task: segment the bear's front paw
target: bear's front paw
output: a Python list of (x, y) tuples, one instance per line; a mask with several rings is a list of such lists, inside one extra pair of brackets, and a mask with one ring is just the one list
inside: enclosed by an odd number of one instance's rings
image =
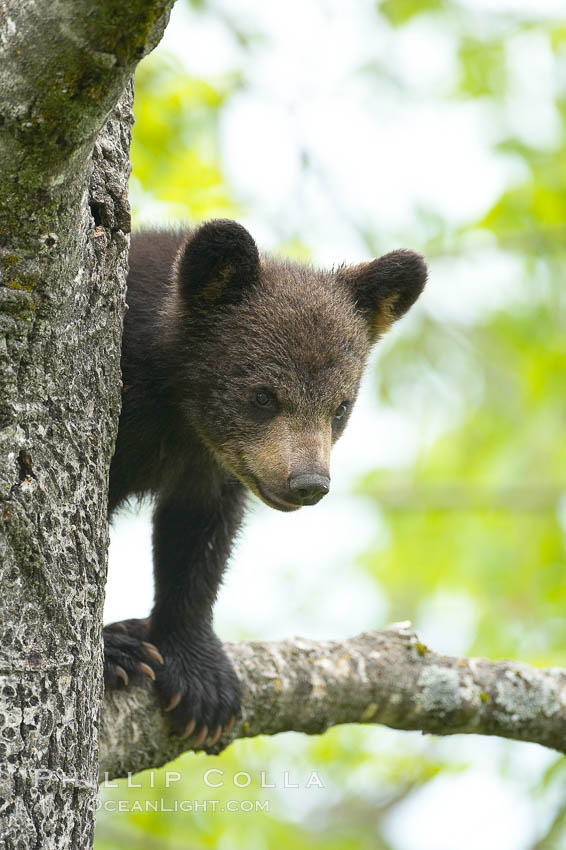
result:
[(197, 636), (183, 636), (181, 640), (171, 637), (158, 639), (165, 662), (157, 671), (156, 687), (170, 716), (170, 724), (173, 731), (183, 737), (194, 736), (194, 747), (198, 748), (206, 741), (207, 749), (213, 747), (223, 731), (229, 732), (234, 721), (240, 712), (241, 685), (217, 637), (211, 632)]
[(156, 680), (155, 670), (164, 664), (164, 659), (156, 646), (148, 640), (148, 620), (131, 619), (109, 625), (103, 628), (104, 650), (104, 680), (106, 689), (110, 689), (139, 683), (146, 677)]

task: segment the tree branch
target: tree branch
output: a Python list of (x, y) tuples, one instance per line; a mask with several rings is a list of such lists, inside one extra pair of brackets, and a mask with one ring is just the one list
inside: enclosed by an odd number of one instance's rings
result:
[[(409, 623), (397, 623), (380, 632), (365, 633), (342, 642), (318, 642), (299, 639), (274, 643), (244, 642), (226, 645), (244, 686), (242, 721), (207, 752), (219, 752), (236, 738), (275, 734), (291, 730), (315, 735), (339, 723), (377, 723), (400, 729), (443, 735), (460, 733), (492, 735), (534, 742), (566, 753), (566, 669), (539, 670), (522, 663), (455, 658), (436, 654), (419, 642)], [(101, 779), (114, 778), (166, 763), (189, 748), (191, 743), (171, 736), (154, 692), (138, 688), (105, 696), (101, 733)]]

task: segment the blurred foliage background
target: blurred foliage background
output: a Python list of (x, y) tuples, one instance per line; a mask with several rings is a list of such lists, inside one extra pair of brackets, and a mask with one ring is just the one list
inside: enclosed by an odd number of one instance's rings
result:
[[(356, 475), (348, 486), (350, 504), (363, 505), (368, 531), (350, 568), (378, 589), (381, 606), (370, 626), (411, 618), (436, 650), (517, 659), (541, 666), (565, 666), (566, 395), (566, 25), (547, 3), (464, 0), (358, 0), (348, 5), (348, 27), (331, 0), (313, 0), (288, 6), (289, 28), (300, 43), (303, 25), (311, 40), (329, 40), (328, 68), (317, 69), (353, 108), (325, 129), (331, 150), (338, 125), (349, 123), (350, 135), (338, 140), (342, 157), (333, 159), (294, 109), (288, 64), (281, 63), (280, 78), (262, 78), (260, 58), (275, 50), (283, 34), (260, 11), (260, 0), (231, 4), (219, 0), (179, 0), (172, 25), (178, 32), (142, 63), (137, 74), (131, 198), (137, 222), (233, 216), (253, 226), (259, 242), (306, 260), (359, 260), (403, 244), (422, 251), (430, 261), (431, 279), (424, 301), (378, 353), (369, 388), (380, 416), (410, 425), (409, 449)], [(134, 779), (143, 788), (105, 788), (97, 833), (96, 848), (301, 848), (397, 850), (460, 850), (480, 846), (502, 850), (558, 850), (566, 847), (566, 761), (535, 746), (484, 739), (436, 739), (371, 727), (341, 727), (313, 740), (290, 734), (271, 740), (239, 741), (218, 758), (189, 754), (168, 768), (182, 776), (167, 787), (165, 770)], [(283, 189), (258, 190), (256, 177), (234, 170), (231, 136), (235, 103), (243, 112), (237, 142), (253, 150), (259, 127), (246, 122), (245, 97), (265, 98), (265, 123), (279, 102), (286, 118), (276, 129), (294, 162), (291, 172), (274, 149), (270, 169), (282, 172)], [(403, 209), (390, 185), (375, 187), (376, 215), (334, 176), (361, 160), (369, 185), (373, 175), (362, 135), (370, 124), (376, 131), (375, 166), (398, 175)], [(203, 35), (202, 55), (230, 45), (223, 70), (196, 75), (182, 59), (182, 27), (191, 24)], [(422, 144), (437, 145), (453, 150), (452, 162), (418, 159)], [(486, 166), (476, 172), (467, 118), (452, 126), (446, 116), (472, 114), (472, 145), (481, 146)], [(172, 812), (179, 800), (218, 800), (215, 811)], [(120, 801), (165, 801), (158, 812), (111, 810)], [(335, 38), (351, 51), (348, 74), (334, 70)], [(222, 787), (207, 787), (202, 777), (210, 767), (225, 771)], [(392, 157), (379, 146), (382, 123), (399, 154)], [(312, 770), (320, 775), (325, 788), (304, 787)], [(238, 789), (232, 779), (240, 771), (250, 775), (251, 784)], [(313, 8), (329, 29), (313, 29)], [(270, 810), (248, 811), (249, 805), (268, 800)], [(427, 141), (420, 131), (424, 122), (434, 123)], [(305, 87), (317, 73), (304, 67)], [(274, 788), (261, 788), (262, 772)]]

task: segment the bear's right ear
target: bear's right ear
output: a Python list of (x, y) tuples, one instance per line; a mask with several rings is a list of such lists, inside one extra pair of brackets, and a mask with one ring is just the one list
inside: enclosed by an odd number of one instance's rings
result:
[(246, 288), (258, 282), (260, 269), (260, 261), (257, 247), (252, 237), (244, 227), (232, 220), (217, 219), (206, 223), (197, 229), (185, 242), (180, 249), (176, 262), (177, 277), (181, 294), (189, 304), (220, 304), (237, 303)]
[(423, 290), (427, 277), (427, 269), (424, 259), (420, 254), (406, 250), (396, 250), (377, 259), (354, 266), (339, 268), (338, 275), (346, 285), (356, 305), (366, 322), (371, 342), (377, 341), (383, 333), (411, 307)]

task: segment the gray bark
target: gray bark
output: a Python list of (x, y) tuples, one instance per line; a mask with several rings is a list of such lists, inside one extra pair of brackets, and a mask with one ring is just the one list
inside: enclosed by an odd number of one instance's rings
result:
[(106, 511), (107, 479), (120, 405), (119, 356), (130, 218), (126, 196), (130, 128), (132, 123), (130, 79), (137, 61), (156, 44), (165, 26), (172, 0), (0, 0), (0, 171), (3, 180), (0, 189), (0, 578), (3, 598), (0, 633), (0, 847), (4, 848), (88, 848), (92, 843), (97, 770), (98, 721), (101, 698), (101, 620), (106, 568), (107, 534)]
[[(480, 658), (462, 659), (438, 655), (422, 645), (408, 623), (397, 623), (380, 632), (366, 633), (342, 642), (318, 642), (301, 639), (276, 643), (244, 642), (225, 646), (244, 685), (242, 720), (208, 752), (219, 752), (237, 738), (272, 734), (294, 730), (316, 735), (340, 723), (377, 723), (404, 730), (417, 730), (435, 735), (472, 734), (494, 735), (521, 741), (531, 741), (566, 753), (566, 669), (538, 670), (521, 663), (488, 661)], [(151, 688), (134, 688), (105, 697), (101, 731), (100, 780), (104, 781), (164, 764), (191, 748), (191, 741), (169, 736), (165, 718)]]

